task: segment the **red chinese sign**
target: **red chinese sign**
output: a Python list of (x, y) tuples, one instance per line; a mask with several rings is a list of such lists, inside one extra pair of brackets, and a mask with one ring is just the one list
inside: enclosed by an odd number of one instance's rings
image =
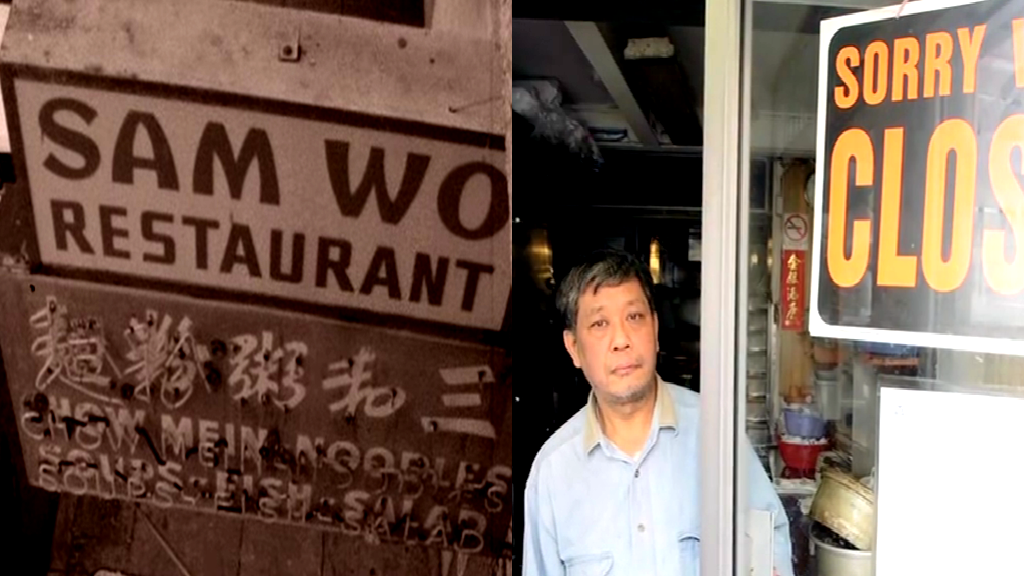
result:
[(783, 269), (781, 277), (782, 313), (781, 326), (783, 330), (798, 331), (805, 329), (805, 321), (804, 304), (805, 300), (806, 250), (783, 250)]

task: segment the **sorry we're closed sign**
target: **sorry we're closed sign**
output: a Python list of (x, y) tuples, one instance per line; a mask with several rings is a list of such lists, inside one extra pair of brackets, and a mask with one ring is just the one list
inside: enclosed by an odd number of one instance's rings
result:
[(1024, 111), (1019, 104), (1024, 92), (1024, 19), (1002, 2), (919, 2), (908, 5), (897, 19), (896, 6), (822, 22), (819, 86), (818, 166), (810, 328), (812, 335), (914, 345), (990, 351), (1024, 335), (1024, 170)]

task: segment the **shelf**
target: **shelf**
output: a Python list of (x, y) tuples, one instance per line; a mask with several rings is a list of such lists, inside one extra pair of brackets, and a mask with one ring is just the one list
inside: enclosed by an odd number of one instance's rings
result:
[(773, 483), (777, 494), (781, 497), (785, 496), (806, 497), (810, 497), (814, 496), (817, 490), (817, 485), (813, 480), (807, 479), (808, 485), (793, 485), (781, 486), (778, 479)]
[(918, 366), (919, 362), (918, 358), (879, 356), (868, 354), (860, 354), (860, 362), (875, 366), (898, 367), (903, 367)]

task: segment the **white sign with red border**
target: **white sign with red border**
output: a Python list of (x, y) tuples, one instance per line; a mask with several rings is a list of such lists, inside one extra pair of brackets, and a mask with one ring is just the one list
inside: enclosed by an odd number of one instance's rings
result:
[(809, 249), (810, 224), (808, 215), (800, 213), (785, 213), (783, 223), (783, 250), (805, 250)]

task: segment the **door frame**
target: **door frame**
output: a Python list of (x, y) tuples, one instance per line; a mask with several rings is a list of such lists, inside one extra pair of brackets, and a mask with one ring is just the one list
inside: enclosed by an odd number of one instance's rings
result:
[(746, 355), (736, 353), (746, 349), (749, 214), (750, 162), (749, 132), (751, 0), (706, 0), (705, 43), (705, 70), (704, 87), (701, 326), (701, 497), (701, 576), (732, 576), (749, 564), (746, 541), (736, 537), (745, 533), (747, 461), (736, 449), (745, 431), (738, 426), (745, 421), (745, 390), (745, 380), (736, 376), (746, 374)]

